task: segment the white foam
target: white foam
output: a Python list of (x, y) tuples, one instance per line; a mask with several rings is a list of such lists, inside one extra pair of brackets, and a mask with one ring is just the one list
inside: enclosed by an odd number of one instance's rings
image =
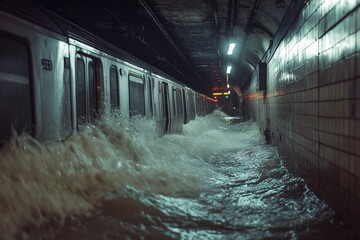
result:
[(259, 135), (255, 130), (249, 130), (240, 135), (227, 130), (222, 121), (222, 113), (216, 112), (205, 117), (201, 117), (184, 126), (184, 133), (180, 135), (167, 135), (158, 139), (153, 121), (139, 118), (128, 119), (116, 114), (104, 117), (95, 126), (89, 125), (82, 131), (70, 137), (66, 141), (48, 144), (41, 144), (28, 136), (20, 136), (12, 138), (0, 151), (0, 216), (0, 238), (9, 239), (13, 238), (19, 234), (23, 228), (29, 225), (40, 226), (51, 219), (61, 222), (66, 217), (87, 214), (93, 211), (100, 200), (110, 192), (129, 186), (151, 192), (174, 196), (186, 194), (196, 194), (198, 188), (204, 186), (206, 180), (212, 173), (212, 169), (203, 161), (203, 157), (221, 151), (245, 146), (251, 141), (258, 141)]

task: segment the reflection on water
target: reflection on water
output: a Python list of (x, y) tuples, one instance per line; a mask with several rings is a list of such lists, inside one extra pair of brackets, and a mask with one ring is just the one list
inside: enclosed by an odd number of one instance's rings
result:
[(198, 119), (184, 126), (184, 133), (180, 135), (168, 135), (157, 139), (152, 122), (142, 119), (134, 119), (130, 122), (120, 116), (113, 116), (100, 120), (96, 127), (92, 126), (62, 142), (42, 145), (23, 135), (13, 139), (0, 151), (0, 215), (0, 239), (280, 239), (350, 239), (354, 237), (343, 225), (329, 207), (312, 193), (302, 179), (292, 176), (285, 168), (282, 160), (273, 147), (264, 144), (255, 123), (234, 121), (230, 123), (220, 111)]

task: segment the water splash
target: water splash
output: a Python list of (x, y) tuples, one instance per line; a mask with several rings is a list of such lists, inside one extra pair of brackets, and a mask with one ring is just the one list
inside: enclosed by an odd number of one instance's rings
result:
[(0, 239), (117, 239), (122, 238), (195, 239), (254, 239), (282, 237), (295, 239), (324, 234), (330, 228), (341, 232), (332, 236), (349, 235), (330, 209), (309, 190), (303, 180), (290, 175), (273, 147), (266, 146), (254, 122), (228, 125), (222, 119), (227, 116), (217, 110), (213, 114), (199, 118), (184, 126), (183, 135), (166, 135), (158, 139), (153, 121), (142, 118), (129, 119), (117, 114), (103, 117), (94, 125), (88, 125), (80, 132), (61, 142), (41, 144), (27, 135), (18, 136), (10, 140), (0, 151), (0, 215)]
[[(2, 217), (0, 221), (0, 231), (3, 238), (11, 238), (30, 224), (40, 226), (51, 219), (61, 222), (68, 216), (74, 216), (88, 213), (94, 210), (100, 199), (110, 192), (125, 186), (131, 186), (148, 191), (164, 194), (177, 194), (190, 189), (189, 185), (197, 181), (196, 172), (186, 169), (185, 162), (191, 161), (176, 144), (166, 146), (166, 140), (157, 138), (154, 124), (146, 119), (134, 118), (130, 121), (126, 118), (119, 115), (113, 115), (100, 120), (96, 125), (88, 125), (80, 132), (61, 142), (46, 144), (41, 144), (27, 135), (18, 136), (13, 138), (2, 147), (0, 154), (0, 183), (2, 187), (0, 191), (0, 213)], [(179, 161), (178, 156), (183, 156), (185, 161)]]

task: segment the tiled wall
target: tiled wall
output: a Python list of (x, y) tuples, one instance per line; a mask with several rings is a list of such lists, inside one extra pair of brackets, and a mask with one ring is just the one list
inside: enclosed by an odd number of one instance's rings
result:
[(255, 71), (246, 94), (247, 104), (252, 117), (257, 120), (262, 130), (269, 129), (272, 143), (278, 145), (280, 153), (286, 156), (288, 167), (305, 178), (312, 189), (321, 197), (325, 199), (342, 218), (345, 223), (360, 235), (360, 0), (313, 0), (308, 2), (291, 27), (267, 64), (267, 92), (256, 91), (258, 76)]

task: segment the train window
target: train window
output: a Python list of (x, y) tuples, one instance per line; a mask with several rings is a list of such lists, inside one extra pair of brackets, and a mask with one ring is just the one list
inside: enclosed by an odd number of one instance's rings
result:
[(176, 89), (176, 104), (177, 112), (177, 116), (183, 116), (184, 113), (183, 108), (183, 101), (182, 96), (181, 89)]
[(145, 115), (145, 109), (144, 88), (144, 81), (142, 77), (135, 75), (130, 74), (129, 77), (129, 99), (130, 117), (136, 115)]
[(160, 96), (161, 96), (159, 100), (162, 101), (159, 103), (161, 115), (161, 123), (160, 128), (163, 134), (164, 133), (169, 131), (169, 122), (168, 99), (169, 101), (168, 90), (169, 92), (168, 84), (164, 82), (163, 81), (159, 87), (160, 91), (161, 89)]
[(191, 117), (192, 121), (195, 117), (195, 101), (194, 97), (195, 99), (194, 93), (190, 93), (189, 103), (190, 103), (189, 105), (190, 109)]
[(76, 65), (76, 110), (77, 122), (77, 126), (85, 124), (86, 120), (86, 100), (85, 79), (85, 66), (84, 62), (81, 58), (77, 58)]
[(152, 87), (152, 83), (151, 78), (148, 78), (148, 87), (149, 103), (150, 108), (149, 111), (150, 111), (149, 115), (152, 116), (153, 114), (153, 102)]
[(111, 66), (110, 71), (110, 93), (111, 109), (118, 109), (120, 104), (119, 97), (119, 87), (118, 74), (116, 66)]
[(196, 105), (196, 112), (198, 116), (201, 116), (201, 109), (200, 98), (198, 94), (197, 93), (195, 97)]
[(24, 131), (30, 134), (33, 134), (33, 125), (31, 87), (29, 68), (29, 55), (27, 46), (24, 43), (14, 39), (0, 35), (0, 110), (0, 142), (11, 137), (12, 128), (21, 134)]
[(172, 109), (173, 109), (172, 111), (175, 117), (177, 115), (176, 110), (176, 96), (175, 91), (176, 91), (174, 87), (172, 89), (172, 106), (173, 104)]
[(90, 60), (88, 64), (88, 74), (89, 92), (89, 107), (91, 119), (93, 119), (96, 117), (98, 109), (97, 102), (98, 97), (97, 96), (97, 83), (95, 77), (95, 73), (94, 62)]

